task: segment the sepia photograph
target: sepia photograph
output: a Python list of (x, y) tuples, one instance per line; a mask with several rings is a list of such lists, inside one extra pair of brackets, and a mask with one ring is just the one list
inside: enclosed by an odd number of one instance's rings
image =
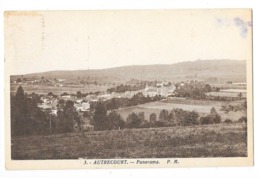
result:
[(6, 11), (4, 15), (5, 101), (5, 155), (7, 169), (20, 169), (121, 168), (182, 167), (233, 166), (253, 166), (253, 140), (252, 45), (252, 9), (226, 9), (178, 10), (104, 10), (74, 11)]

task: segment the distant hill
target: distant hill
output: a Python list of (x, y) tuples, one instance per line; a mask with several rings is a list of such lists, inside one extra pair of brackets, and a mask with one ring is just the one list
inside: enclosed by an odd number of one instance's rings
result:
[[(148, 80), (166, 80), (171, 81), (194, 80), (209, 80), (216, 79), (219, 81), (231, 81), (242, 82), (246, 81), (246, 60), (198, 60), (196, 61), (183, 62), (174, 64), (143, 65), (127, 66), (106, 69), (92, 70), (56, 71), (45, 72), (41, 73), (27, 74), (22, 76), (30, 79), (31, 78), (40, 78), (42, 77), (52, 79), (56, 78), (60, 78), (68, 80), (96, 80), (102, 82), (120, 82), (126, 81), (131, 79)], [(11, 76), (14, 78), (21, 77), (21, 76)]]

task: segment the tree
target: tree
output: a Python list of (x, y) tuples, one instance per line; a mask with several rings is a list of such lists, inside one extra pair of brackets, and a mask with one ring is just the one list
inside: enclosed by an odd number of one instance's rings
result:
[(65, 100), (61, 99), (60, 99), (57, 104), (57, 108), (59, 109), (63, 109), (66, 103)]
[(98, 102), (95, 108), (93, 119), (94, 129), (97, 130), (104, 130), (108, 129), (108, 125), (109, 123), (107, 121), (107, 110), (105, 106), (102, 102)]
[(81, 98), (82, 97), (82, 93), (79, 91), (78, 90), (76, 94), (77, 98)]
[(219, 115), (214, 107), (212, 107), (210, 113), (211, 114), (206, 115), (208, 116), (202, 117), (200, 119), (200, 124), (204, 125), (207, 124), (217, 124), (221, 122), (221, 116)]
[(212, 121), (211, 117), (205, 116), (206, 117), (201, 117), (200, 120), (200, 124), (203, 125), (213, 124), (213, 119)]
[(12, 131), (14, 135), (26, 135), (29, 128), (28, 113), (27, 106), (27, 102), (26, 97), (24, 93), (24, 91), (21, 85), (20, 85), (17, 90), (14, 100), (12, 103), (13, 106), (11, 112), (12, 128), (13, 131)]
[(204, 86), (205, 92), (211, 92), (212, 90), (210, 85), (208, 84), (207, 84)]
[(155, 113), (152, 113), (150, 116), (150, 121), (151, 123), (155, 123), (156, 121), (156, 117), (157, 117)]
[(225, 119), (224, 123), (229, 124), (233, 123), (231, 122), (233, 121), (229, 119)]
[(212, 107), (210, 113), (209, 118), (210, 116), (213, 121), (213, 123), (215, 123), (216, 124), (221, 122), (221, 118), (220, 115), (219, 115), (214, 107)]
[(54, 96), (53, 92), (49, 92), (48, 95), (49, 96)]
[(22, 79), (21, 78), (17, 78), (16, 82), (19, 83), (23, 82), (22, 81)]
[(199, 115), (198, 112), (194, 111), (192, 111), (189, 113), (190, 117), (190, 125), (197, 125), (199, 123), (198, 120)]
[(27, 135), (40, 134), (45, 129), (44, 126), (45, 121), (46, 123), (46, 118), (43, 112), (38, 108), (36, 103), (34, 99), (27, 98), (26, 94), (24, 94), (24, 91), (21, 85), (18, 87), (15, 97), (11, 96), (11, 131), (12, 135)]
[(160, 112), (159, 116), (159, 120), (165, 123), (167, 122), (168, 118), (168, 111), (164, 109)]
[(16, 105), (22, 109), (25, 109), (26, 107), (26, 97), (24, 93), (24, 91), (21, 85), (20, 85), (17, 90), (15, 97)]
[(63, 109), (64, 121), (64, 132), (72, 132), (74, 129), (74, 123), (78, 116), (78, 114), (74, 106), (74, 105), (73, 101), (70, 101), (70, 100), (66, 102), (66, 104)]
[(238, 96), (240, 99), (241, 99), (243, 95), (241, 94), (243, 93), (239, 93)]
[(228, 113), (232, 111), (234, 112), (241, 111), (245, 113), (246, 115), (247, 111), (247, 101), (242, 102), (241, 104), (235, 105), (222, 106), (221, 109), (221, 111), (225, 111), (223, 112)]
[(245, 123), (246, 125), (247, 121), (247, 117), (246, 116), (242, 116), (244, 117), (239, 118), (238, 122), (241, 123)]
[(140, 117), (139, 118), (137, 114), (133, 112), (134, 113), (129, 114), (126, 120), (126, 124), (128, 128), (139, 128), (142, 122), (142, 119)]
[(213, 106), (210, 111), (210, 114), (217, 114), (217, 112), (215, 108)]
[(121, 115), (119, 114), (114, 110), (110, 112), (108, 116), (109, 125), (109, 129), (115, 130), (119, 129), (119, 130), (124, 128), (125, 126), (125, 121), (123, 120)]
[(65, 92), (60, 95), (62, 96), (67, 96), (68, 94), (69, 93)]
[(150, 121), (150, 127), (155, 127), (156, 125), (156, 117), (157, 117), (155, 113), (151, 113), (153, 114), (150, 114), (149, 123)]

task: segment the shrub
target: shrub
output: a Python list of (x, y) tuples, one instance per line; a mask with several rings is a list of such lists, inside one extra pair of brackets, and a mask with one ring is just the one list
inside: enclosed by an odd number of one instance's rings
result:
[(216, 124), (220, 123), (221, 121), (221, 116), (217, 114), (214, 116), (213, 117), (213, 123)]
[(244, 116), (242, 117), (237, 121), (240, 123), (247, 123), (247, 117)]
[(155, 123), (156, 127), (164, 127), (165, 126), (164, 122), (160, 121), (156, 121)]
[(229, 124), (233, 123), (233, 121), (229, 119), (225, 119), (224, 123)]
[(212, 117), (206, 116), (205, 117), (201, 117), (200, 120), (200, 124), (202, 125), (213, 124), (214, 123)]

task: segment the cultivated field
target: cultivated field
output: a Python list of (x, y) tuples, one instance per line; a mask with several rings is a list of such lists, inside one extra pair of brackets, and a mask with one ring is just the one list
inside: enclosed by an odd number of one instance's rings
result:
[(115, 158), (166, 158), (205, 157), (247, 157), (247, 141), (246, 126), (242, 124), (218, 124), (216, 125), (179, 127), (140, 129), (127, 129), (111, 131), (103, 131), (87, 132), (83, 135), (75, 133), (44, 136), (12, 137), (12, 159), (24, 160), (31, 159), (67, 159), (90, 158), (96, 159)]
[(209, 114), (212, 107), (214, 107), (223, 120), (228, 119), (230, 119), (234, 121), (245, 115), (246, 114), (240, 111), (226, 113), (222, 111), (221, 110), (221, 106), (230, 104), (235, 105), (240, 103), (244, 101), (244, 100), (235, 101), (229, 102), (221, 101), (199, 100), (188, 99), (184, 99), (174, 98), (176, 99), (158, 101), (130, 107), (119, 109), (118, 112), (125, 120), (129, 114), (133, 112), (144, 112), (145, 114), (145, 119), (149, 121), (149, 118), (150, 114), (154, 113), (157, 115), (157, 119), (158, 119), (160, 111), (164, 109), (170, 111), (174, 108), (179, 108), (185, 110), (191, 111), (195, 110), (196, 111), (201, 115), (205, 114)]

